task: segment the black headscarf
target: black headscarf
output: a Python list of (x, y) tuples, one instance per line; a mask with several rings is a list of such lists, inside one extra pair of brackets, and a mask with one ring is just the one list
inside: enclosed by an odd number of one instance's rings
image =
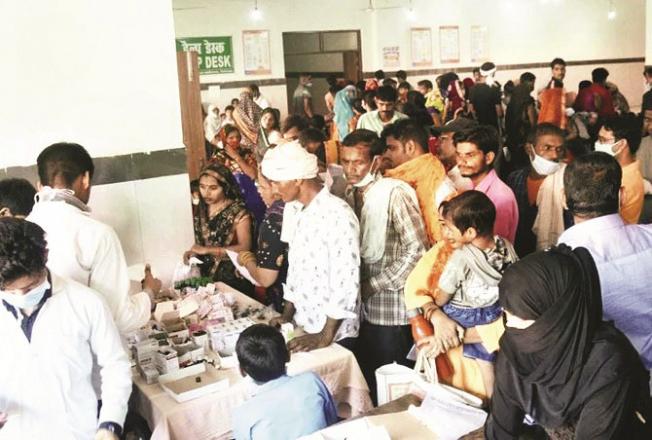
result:
[(500, 342), (501, 350), (512, 366), (525, 381), (546, 387), (564, 385), (560, 393), (569, 392), (569, 396), (559, 395), (560, 399), (571, 398), (576, 386), (571, 379), (580, 377), (572, 373), (581, 368), (591, 349), (593, 337), (602, 320), (601, 294), (597, 269), (589, 252), (583, 248), (571, 249), (563, 245), (548, 251), (529, 255), (508, 268), (499, 284), (500, 304), (508, 312), (522, 319), (535, 320), (534, 324), (525, 329), (507, 328)]

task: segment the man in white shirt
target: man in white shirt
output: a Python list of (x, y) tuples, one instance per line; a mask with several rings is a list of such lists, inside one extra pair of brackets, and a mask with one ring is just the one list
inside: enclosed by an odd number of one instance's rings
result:
[(379, 137), (385, 126), (393, 123), (400, 119), (407, 119), (406, 115), (395, 110), (397, 98), (397, 90), (389, 86), (383, 86), (378, 88), (375, 100), (377, 109), (363, 114), (358, 121), (356, 129), (367, 129), (375, 132)]
[(89, 199), (94, 165), (88, 152), (81, 145), (70, 143), (57, 143), (46, 148), (37, 159), (40, 184), (37, 202), (27, 219), (41, 226), (47, 233), (49, 245), (49, 267), (53, 272), (90, 287), (104, 297), (121, 334), (125, 334), (144, 326), (150, 318), (152, 301), (156, 292), (160, 290), (161, 282), (153, 277), (147, 269), (143, 283), (144, 291), (133, 295), (129, 295), (129, 280), (126, 263), (119, 239), (112, 228), (92, 218), (87, 204)]
[[(14, 218), (2, 218), (0, 222), (0, 332), (3, 336), (3, 356), (0, 365), (0, 439), (77, 439), (116, 440), (120, 437), (132, 386), (129, 362), (121, 344), (120, 337), (106, 304), (98, 294), (87, 287), (49, 272), (46, 267), (48, 252), (43, 230), (37, 224)], [(102, 405), (98, 420), (96, 395), (91, 382), (94, 355), (96, 359), (102, 379), (101, 401)]]
[(348, 349), (352, 349), (359, 332), (360, 274), (359, 223), (354, 213), (344, 201), (331, 194), (317, 177), (318, 169), (317, 157), (303, 149), (298, 142), (289, 142), (266, 152), (261, 167), (263, 175), (271, 181), (273, 190), (286, 202), (281, 239), (289, 244), (288, 260), (289, 266), (284, 292), (286, 304), (281, 318), (276, 319), (274, 324), (293, 320), (309, 334), (291, 340), (288, 346), (293, 351), (307, 351), (327, 346), (336, 341)]
[(564, 188), (567, 206), (574, 218), (575, 224), (560, 236), (559, 241), (573, 247), (584, 247), (589, 250), (595, 261), (599, 274), (604, 315), (604, 319), (614, 321), (615, 326), (625, 334), (639, 353), (647, 370), (652, 369), (652, 296), (650, 288), (650, 277), (652, 273), (652, 225), (626, 224), (618, 212), (622, 191), (622, 171), (617, 161), (607, 154), (598, 152), (576, 158), (566, 169), (564, 177)]

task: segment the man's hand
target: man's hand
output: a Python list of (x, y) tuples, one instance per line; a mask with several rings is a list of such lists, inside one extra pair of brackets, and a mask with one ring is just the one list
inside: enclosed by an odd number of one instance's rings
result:
[(331, 341), (329, 341), (320, 333), (315, 334), (309, 334), (295, 338), (289, 341), (287, 345), (290, 352), (295, 352), (310, 351), (328, 346)]
[(273, 318), (269, 321), (269, 325), (273, 327), (280, 327), (280, 325), (285, 323), (288, 322), (283, 316), (280, 316)]
[(151, 272), (151, 267), (148, 263), (145, 267), (145, 276), (141, 283), (144, 291), (150, 294), (150, 297), (153, 301), (156, 296), (160, 291), (162, 286), (162, 281), (154, 277)]
[(373, 296), (374, 292), (369, 281), (365, 281), (361, 283), (361, 298), (363, 302), (367, 300)]
[(114, 433), (108, 430), (104, 429), (99, 429), (96, 433), (94, 440), (119, 440), (119, 437)]
[(452, 348), (457, 347), (460, 343), (458, 332), (459, 325), (454, 321), (449, 318), (440, 310), (435, 310), (432, 314), (431, 319), (434, 329), (434, 336), (436, 343), (440, 345), (443, 349), (443, 351), (447, 351)]

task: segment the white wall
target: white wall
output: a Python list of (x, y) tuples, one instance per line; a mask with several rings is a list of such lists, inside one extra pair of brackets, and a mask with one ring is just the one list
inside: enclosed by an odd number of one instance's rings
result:
[(646, 24), (647, 22), (646, 29), (646, 52), (645, 50), (646, 65), (652, 65), (652, 0), (646, 0)]
[[(83, 144), (94, 158), (183, 147), (178, 89), (171, 0), (118, 0), (106, 1), (68, 0), (64, 2), (41, 1), (2, 2), (0, 8), (0, 36), (3, 42), (0, 51), (3, 67), (0, 72), (0, 168), (34, 164), (40, 151), (51, 143), (65, 140)], [(125, 248), (129, 265), (151, 260), (155, 271), (167, 279), (179, 255), (192, 244), (192, 227), (187, 173), (182, 175), (93, 187), (90, 205), (96, 215), (116, 229)]]
[[(258, 0), (264, 16), (262, 22), (253, 22), (248, 14), (254, 2), (195, 0), (174, 0), (175, 29), (178, 37), (210, 35), (232, 35), (234, 44), (235, 74), (201, 76), (202, 82), (232, 81), (265, 78), (280, 78), (284, 76), (282, 32), (332, 30), (361, 30), (363, 70), (369, 72), (382, 67), (382, 47), (400, 46), (401, 68), (407, 70), (415, 68), (410, 64), (410, 27), (432, 27), (433, 47), (433, 64), (424, 68), (468, 66), (473, 64), (470, 59), (470, 25), (483, 25), (488, 27), (490, 59), (498, 64), (545, 62), (559, 56), (569, 61), (578, 60), (638, 57), (645, 56), (645, 0), (616, 1), (617, 17), (612, 21), (607, 20), (608, 0), (602, 0), (466, 0), (412, 0), (418, 18), (411, 23), (405, 12), (406, 0), (374, 0), (376, 12), (366, 12), (367, 0)], [(264, 76), (245, 76), (243, 72), (241, 33), (243, 29), (268, 29), (271, 33), (272, 74)], [(460, 64), (439, 64), (438, 31), (439, 25), (458, 25), (460, 30)], [(612, 76), (632, 103), (640, 102), (642, 90), (640, 65), (627, 65), (625, 73)], [(634, 77), (634, 69), (639, 69), (635, 84), (623, 84)], [(224, 105), (224, 98), (232, 94), (225, 91), (218, 104)], [(606, 65), (614, 73), (623, 69)], [(280, 104), (275, 100), (274, 105), (284, 106), (284, 99)], [(577, 85), (571, 76), (571, 87)], [(578, 80), (586, 77), (583, 71)]]

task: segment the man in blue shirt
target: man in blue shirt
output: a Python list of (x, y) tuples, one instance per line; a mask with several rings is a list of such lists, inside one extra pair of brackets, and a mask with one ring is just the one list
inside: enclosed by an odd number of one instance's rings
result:
[(263, 324), (257, 324), (245, 330), (240, 336), (236, 345), (236, 351), (242, 374), (250, 376), (260, 386), (253, 398), (234, 410), (233, 417), (234, 435), (237, 440), (253, 440), (257, 439), (292, 440), (312, 433), (324, 428), (337, 421), (336, 406), (329, 391), (316, 373), (310, 372), (291, 377), (286, 374), (286, 364), (291, 359), (283, 337), (277, 329)]

